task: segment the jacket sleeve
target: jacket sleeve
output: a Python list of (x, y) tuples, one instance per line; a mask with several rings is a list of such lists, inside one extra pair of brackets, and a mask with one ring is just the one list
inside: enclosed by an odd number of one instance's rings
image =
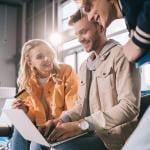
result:
[(97, 132), (108, 131), (112, 128), (129, 122), (133, 120), (138, 116), (140, 107), (140, 74), (139, 69), (136, 69), (135, 65), (131, 63), (129, 63), (125, 57), (124, 57), (121, 52), (118, 56), (115, 56), (114, 66), (116, 82), (115, 88), (116, 86), (117, 99), (115, 100), (118, 104), (115, 105), (109, 109), (105, 111), (99, 111), (95, 113), (94, 113), (90, 116), (85, 118), (89, 123), (91, 128), (95, 130), (97, 130)]
[(32, 122), (35, 122), (35, 112), (32, 101), (31, 97), (29, 97), (31, 96), (27, 97), (24, 101), (27, 106), (28, 106), (28, 110), (27, 114), (29, 118), (30, 118)]
[[(59, 117), (65, 122), (66, 122), (78, 120), (81, 118), (82, 103), (82, 100), (79, 95), (78, 95), (77, 99), (74, 104), (72, 108), (68, 110), (62, 112), (61, 116)], [(79, 86), (79, 80), (74, 83), (78, 83)], [(80, 85), (78, 89), (79, 91), (80, 89)], [(81, 68), (80, 69), (81, 71)]]
[(143, 49), (147, 49), (150, 50), (150, 1), (148, 0), (144, 0), (144, 5), (142, 10), (139, 14), (137, 22), (137, 25), (134, 33), (132, 38), (133, 42), (141, 48)]
[(74, 104), (77, 99), (78, 82), (77, 76), (73, 69), (69, 66), (68, 65), (69, 70), (68, 68), (66, 76), (65, 79), (66, 77), (65, 84), (65, 93), (64, 91), (65, 97), (65, 110), (67, 110), (73, 107)]

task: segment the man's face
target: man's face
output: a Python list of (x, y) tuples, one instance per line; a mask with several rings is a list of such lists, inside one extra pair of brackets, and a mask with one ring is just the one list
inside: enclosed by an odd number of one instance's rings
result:
[(113, 9), (111, 2), (108, 0), (83, 0), (83, 4), (82, 2), (81, 7), (83, 11), (83, 12), (87, 14), (88, 18), (90, 21), (93, 20), (103, 25), (104, 28), (108, 27), (108, 26), (111, 22), (112, 13)]
[[(88, 21), (88, 18), (87, 17), (83, 17), (83, 18), (75, 23), (74, 22), (73, 28), (74, 26), (75, 33), (77, 36), (79, 41), (82, 45), (85, 48), (86, 52), (96, 51), (99, 47), (100, 43), (100, 37), (99, 32), (96, 26), (97, 25), (92, 22)], [(99, 26), (98, 24), (97, 26)]]

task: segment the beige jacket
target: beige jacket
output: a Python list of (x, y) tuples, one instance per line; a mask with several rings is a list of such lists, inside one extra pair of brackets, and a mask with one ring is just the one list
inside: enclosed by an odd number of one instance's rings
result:
[(130, 64), (127, 60), (122, 53), (121, 46), (118, 45), (109, 50), (105, 54), (101, 63), (96, 70), (92, 79), (89, 99), (91, 115), (87, 117), (83, 116), (82, 117), (84, 110), (83, 106), (85, 93), (86, 85), (88, 81), (86, 81), (86, 73), (87, 65), (85, 61), (81, 66), (79, 77), (79, 81), (78, 100), (75, 106), (70, 111), (62, 112), (61, 118), (67, 117), (74, 121), (74, 120), (78, 120), (83, 117), (89, 122), (90, 126), (103, 141), (109, 150), (114, 150), (121, 149), (125, 142), (128, 137), (134, 129), (136, 125), (136, 119), (139, 113), (140, 103), (140, 74), (138, 69), (136, 69), (134, 64)]

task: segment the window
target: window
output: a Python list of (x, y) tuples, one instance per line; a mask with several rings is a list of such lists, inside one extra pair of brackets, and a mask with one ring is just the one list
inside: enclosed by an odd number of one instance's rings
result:
[(145, 90), (150, 90), (150, 77), (149, 79), (150, 73), (150, 64), (148, 63), (147, 63), (143, 65), (142, 68), (142, 88), (143, 92)]
[(76, 54), (75, 53), (70, 55), (69, 55), (64, 58), (64, 63), (68, 64), (72, 66), (75, 71), (76, 69)]
[(126, 28), (126, 27), (124, 19), (117, 19), (119, 20), (115, 20), (108, 28), (106, 33), (108, 38), (111, 38), (121, 43), (121, 44), (125, 44), (128, 40), (129, 39), (128, 34), (129, 34)]
[(67, 50), (81, 45), (78, 41), (78, 39), (73, 39), (75, 40), (72, 40), (63, 44), (63, 50)]
[[(116, 33), (120, 31), (122, 31), (126, 29), (125, 20), (123, 19), (118, 19), (114, 21), (111, 23), (111, 24), (107, 29), (107, 34), (108, 36), (114, 33)], [(126, 31), (127, 33), (127, 30)]]
[(128, 41), (129, 37), (128, 36), (128, 32), (123, 32), (123, 33), (116, 35), (112, 37), (111, 38), (117, 41), (123, 45), (124, 44)]
[(59, 31), (64, 31), (69, 29), (70, 27), (68, 25), (68, 19), (70, 16), (71, 15), (78, 9), (77, 5), (72, 1), (67, 1), (63, 3), (59, 6), (59, 13), (58, 11), (59, 17), (58, 15), (59, 21)]
[(78, 72), (79, 72), (80, 66), (84, 61), (85, 59), (86, 61), (86, 58), (90, 55), (84, 51), (82, 51), (77, 54), (77, 58), (78, 62), (77, 67)]

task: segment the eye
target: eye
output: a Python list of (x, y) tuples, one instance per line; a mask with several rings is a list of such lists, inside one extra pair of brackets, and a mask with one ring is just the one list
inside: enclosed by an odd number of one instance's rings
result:
[(82, 33), (80, 34), (86, 34), (87, 33), (87, 29), (82, 30)]
[(36, 59), (42, 59), (43, 57), (44, 56), (40, 54), (36, 56)]

